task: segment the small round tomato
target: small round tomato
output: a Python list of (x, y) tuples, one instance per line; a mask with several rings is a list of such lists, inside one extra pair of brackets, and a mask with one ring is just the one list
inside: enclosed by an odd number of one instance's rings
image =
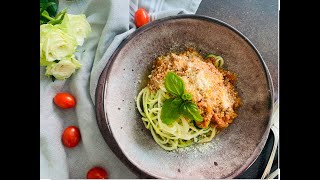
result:
[(135, 13), (135, 24), (138, 28), (148, 23), (149, 21), (149, 16), (145, 9), (141, 8), (139, 8)]
[(79, 129), (75, 126), (70, 126), (68, 127), (67, 127), (64, 131), (62, 135), (62, 141), (65, 146), (71, 148), (76, 147), (79, 142), (81, 138), (81, 135)]
[(87, 179), (108, 179), (108, 175), (105, 169), (104, 169), (100, 167), (94, 167), (90, 169), (87, 173)]
[(75, 98), (70, 94), (65, 92), (61, 92), (56, 94), (53, 100), (56, 105), (61, 108), (66, 109), (71, 108), (75, 106), (76, 102)]

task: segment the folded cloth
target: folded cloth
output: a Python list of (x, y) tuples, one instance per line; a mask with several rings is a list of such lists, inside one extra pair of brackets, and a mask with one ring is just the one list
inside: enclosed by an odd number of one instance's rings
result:
[[(93, 0), (89, 1), (81, 0), (68, 1), (64, 0), (59, 2), (59, 11), (67, 7), (68, 14), (85, 14), (93, 30), (82, 46), (77, 48), (76, 57), (83, 66), (66, 80), (55, 80), (54, 82), (49, 78), (45, 76), (45, 67), (40, 67), (40, 178), (48, 179), (84, 179), (89, 169), (95, 166), (99, 166), (105, 168), (109, 174), (109, 178), (126, 178), (130, 179), (137, 178), (112, 152), (105, 142), (100, 132), (96, 121), (95, 108), (95, 91), (99, 77), (109, 58), (124, 38), (136, 30), (134, 23), (134, 13), (140, 7), (145, 8), (150, 16), (151, 21), (168, 16), (180, 14), (194, 14), (202, 0)], [(67, 148), (62, 145), (61, 140), (61, 136), (65, 127), (72, 125), (79, 127), (81, 134), (81, 142), (74, 148)], [(75, 107), (71, 109), (59, 109), (52, 101), (54, 96), (61, 91), (69, 92), (75, 96), (77, 103)]]

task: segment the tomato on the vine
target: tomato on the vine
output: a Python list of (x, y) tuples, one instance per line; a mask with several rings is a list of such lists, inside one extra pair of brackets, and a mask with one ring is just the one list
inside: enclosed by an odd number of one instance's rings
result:
[(149, 16), (146, 10), (142, 8), (139, 8), (135, 13), (135, 19), (134, 17), (135, 23), (135, 24), (137, 27), (138, 28), (148, 23), (149, 21)]
[(65, 92), (61, 92), (56, 94), (53, 100), (56, 105), (61, 108), (66, 109), (71, 108), (75, 106), (76, 102), (75, 98), (69, 93)]
[(90, 169), (87, 173), (87, 179), (108, 179), (108, 174), (105, 169), (104, 169), (100, 167), (94, 167)]
[(71, 126), (67, 127), (64, 131), (62, 135), (62, 141), (65, 146), (71, 148), (76, 147), (79, 142), (81, 138), (80, 130), (75, 126)]

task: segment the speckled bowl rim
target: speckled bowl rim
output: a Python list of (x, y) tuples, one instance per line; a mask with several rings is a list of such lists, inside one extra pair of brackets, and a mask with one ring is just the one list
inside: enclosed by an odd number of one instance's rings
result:
[[(270, 93), (271, 104), (270, 113), (271, 114), (273, 110), (274, 91), (273, 86), (272, 80), (268, 69), (261, 55), (257, 49), (250, 40), (239, 31), (230, 25), (220, 20), (211, 17), (200, 15), (178, 15), (176, 16), (171, 16), (153, 21), (141, 27), (136, 30), (121, 42), (110, 58), (102, 72), (99, 78), (98, 83), (96, 88), (95, 101), (96, 117), (98, 126), (101, 133), (106, 142), (115, 155), (134, 173), (140, 178), (162, 178), (160, 177), (156, 177), (135, 166), (124, 154), (118, 144), (115, 140), (110, 126), (104, 110), (104, 106), (105, 84), (109, 78), (110, 74), (109, 68), (113, 63), (118, 54), (125, 45), (133, 38), (138, 34), (142, 33), (154, 27), (163, 22), (175, 19), (192, 19), (203, 20), (218, 24), (224, 26), (233, 31), (241, 37), (252, 47), (259, 58), (261, 64), (262, 64), (265, 76), (266, 76)], [(259, 156), (265, 144), (268, 137), (270, 131), (271, 121), (271, 115), (270, 115), (268, 124), (260, 142), (256, 148), (253, 153), (245, 163), (238, 169), (224, 178), (228, 179), (236, 177), (249, 168), (255, 161)]]

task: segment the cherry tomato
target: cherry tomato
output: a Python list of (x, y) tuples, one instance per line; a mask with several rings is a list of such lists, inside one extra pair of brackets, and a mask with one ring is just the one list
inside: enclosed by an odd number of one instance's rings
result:
[(135, 13), (135, 24), (138, 28), (148, 23), (149, 21), (149, 16), (145, 9), (141, 8), (139, 8)]
[(76, 102), (75, 98), (70, 94), (65, 92), (61, 92), (56, 94), (53, 100), (56, 105), (61, 108), (66, 109), (71, 108), (75, 106)]
[(94, 167), (90, 169), (87, 173), (87, 179), (108, 179), (108, 175), (106, 171), (107, 170), (102, 169), (104, 168), (98, 167)]
[(65, 146), (71, 148), (76, 147), (79, 142), (81, 138), (81, 135), (79, 129), (75, 126), (70, 126), (68, 127), (67, 127), (64, 131), (62, 135), (62, 141)]

